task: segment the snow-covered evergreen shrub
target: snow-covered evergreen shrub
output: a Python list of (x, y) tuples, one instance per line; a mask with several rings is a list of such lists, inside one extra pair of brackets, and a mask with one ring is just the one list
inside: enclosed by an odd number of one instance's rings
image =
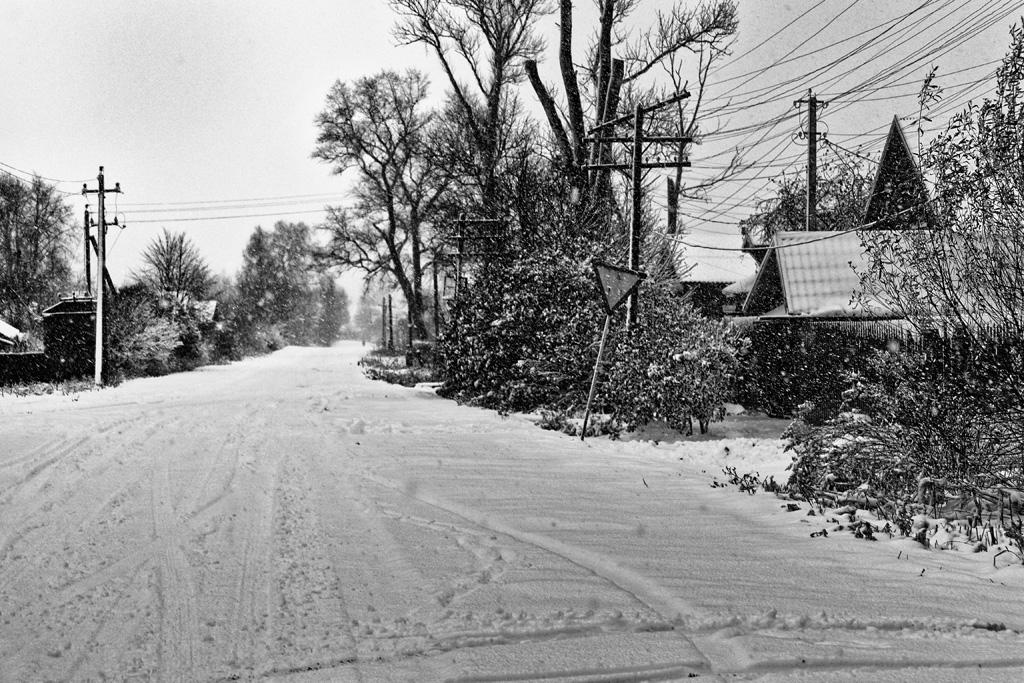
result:
[(589, 262), (567, 258), (564, 253), (543, 251), (522, 255), (513, 261), (482, 271), (454, 304), (449, 329), (437, 346), (437, 364), (444, 378), (441, 395), (503, 411), (529, 411), (546, 406), (573, 412), (585, 402), (602, 323), (602, 307)]
[(689, 304), (662, 288), (646, 288), (643, 293), (639, 323), (629, 332), (619, 332), (613, 350), (606, 356), (610, 368), (599, 393), (614, 422), (627, 431), (660, 420), (677, 430), (688, 432), (692, 429), (691, 419), (698, 421), (702, 433), (706, 433), (709, 423), (724, 419), (724, 403), (729, 400), (745, 343), (728, 322), (704, 317)]
[(121, 290), (110, 301), (105, 323), (106, 357), (106, 373), (115, 378), (165, 374), (175, 369), (172, 362), (174, 353), (182, 344), (180, 327), (175, 321), (158, 315), (153, 294), (143, 285), (132, 285)]
[[(943, 343), (927, 352), (878, 353), (861, 372), (850, 374), (851, 387), (844, 396), (844, 413), (823, 425), (813, 426), (798, 418), (788, 433), (795, 456), (789, 488), (807, 498), (820, 500), (842, 498), (881, 506), (882, 513), (894, 513), (908, 504), (941, 503), (946, 497), (965, 501), (977, 492), (993, 488), (1024, 489), (1024, 407), (1018, 399), (1017, 389), (1024, 380), (1024, 365), (1019, 352), (1004, 345), (969, 348)], [(929, 482), (929, 500), (922, 500), (922, 482)]]
[[(604, 313), (591, 265), (553, 253), (531, 254), (477, 282), (455, 306), (451, 328), (438, 345), (438, 363), (444, 378), (441, 395), (504, 411), (547, 410), (545, 423), (570, 425), (564, 418), (582, 415), (598, 350)], [(692, 416), (706, 429), (707, 424), (724, 416), (724, 402), (729, 398), (744, 342), (725, 322), (708, 319), (663, 289), (651, 287), (643, 291), (641, 322), (627, 334), (621, 310), (615, 317), (605, 354), (605, 369), (600, 381), (594, 412), (609, 416), (606, 425), (594, 424), (601, 433), (614, 433), (660, 420), (687, 432)]]
[(856, 370), (875, 349), (884, 347), (884, 342), (858, 337), (844, 331), (802, 321), (781, 320), (757, 323), (743, 332), (750, 346), (742, 360), (735, 399), (749, 410), (757, 410), (774, 417), (793, 417), (803, 404), (813, 403), (815, 411), (804, 411), (804, 418), (819, 422), (836, 414), (846, 387), (849, 372)]

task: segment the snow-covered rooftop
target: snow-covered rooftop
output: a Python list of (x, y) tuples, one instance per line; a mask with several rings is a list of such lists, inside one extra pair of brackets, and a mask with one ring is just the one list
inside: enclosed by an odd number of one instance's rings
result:
[(18, 340), (22, 337), (21, 331), (1, 319), (0, 320), (0, 342), (6, 342), (11, 343)]
[(744, 306), (745, 313), (766, 316), (863, 317), (892, 317), (892, 311), (875, 299), (868, 308), (856, 295), (861, 292), (860, 274), (869, 266), (860, 231), (784, 231), (776, 234)]
[(752, 257), (740, 251), (729, 251), (689, 245), (680, 253), (680, 261), (683, 268), (693, 267), (680, 278), (687, 282), (704, 282), (730, 284), (754, 277), (757, 269), (756, 264)]

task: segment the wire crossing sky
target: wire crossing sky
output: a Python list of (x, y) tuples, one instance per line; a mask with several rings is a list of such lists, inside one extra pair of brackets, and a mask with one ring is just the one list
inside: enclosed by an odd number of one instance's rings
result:
[[(385, 0), (261, 0), (145, 2), (126, 0), (52, 1), (4, 0), (0, 5), (0, 172), (28, 179), (34, 172), (59, 186), (81, 217), (86, 205), (80, 186), (93, 182), (102, 164), (108, 183), (119, 182), (124, 192), (107, 206), (125, 228), (112, 230), (109, 267), (116, 282), (129, 276), (145, 246), (164, 228), (188, 233), (216, 271), (234, 275), (252, 229), (282, 220), (318, 224), (325, 216), (324, 206), (345, 204), (347, 180), (311, 158), (316, 136), (314, 121), (334, 80), (350, 81), (386, 69), (419, 68), (432, 76), (434, 100), (440, 101), (446, 80), (421, 47), (397, 46), (391, 32), (395, 19)], [(728, 57), (715, 72), (705, 103), (704, 140), (694, 148), (684, 180), (694, 185), (713, 177), (737, 154), (745, 170), (681, 206), (680, 221), (693, 243), (738, 247), (738, 226), (781, 173), (803, 172), (807, 144), (797, 137), (807, 113), (792, 106), (810, 89), (829, 106), (820, 112), (819, 127), (833, 144), (819, 145), (819, 155), (835, 155), (845, 163), (880, 152), (891, 117), (902, 117), (912, 144), (916, 143), (917, 93), (933, 65), (944, 96), (930, 111), (927, 135), (943, 127), (950, 115), (992, 91), (994, 71), (1009, 45), (1009, 28), (1024, 13), (1018, 0), (739, 0), (740, 31)], [(576, 0), (576, 55), (584, 55), (596, 18), (592, 3)], [(557, 28), (554, 15), (540, 23), (549, 43), (541, 76), (557, 81)], [(645, 0), (631, 19), (638, 28), (652, 24), (655, 8), (668, 8), (668, 0)], [(534, 93), (524, 83), (521, 98), (533, 107)]]

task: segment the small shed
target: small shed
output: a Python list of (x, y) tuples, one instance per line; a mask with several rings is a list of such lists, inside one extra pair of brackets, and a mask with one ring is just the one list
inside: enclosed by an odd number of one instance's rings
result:
[(86, 297), (67, 297), (43, 311), (43, 323), (46, 354), (56, 376), (63, 378), (90, 374), (94, 371), (95, 353), (95, 314), (96, 302), (94, 298)]
[(754, 258), (740, 251), (688, 245), (682, 255), (680, 270), (687, 271), (680, 277), (680, 291), (690, 299), (696, 308), (709, 316), (718, 317), (737, 312), (743, 301), (744, 288), (742, 284), (753, 282), (757, 268)]

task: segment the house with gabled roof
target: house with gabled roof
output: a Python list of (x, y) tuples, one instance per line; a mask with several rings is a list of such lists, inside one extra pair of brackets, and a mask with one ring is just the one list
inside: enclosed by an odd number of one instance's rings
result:
[(780, 231), (764, 246), (763, 257), (742, 308), (742, 320), (754, 326), (750, 333), (758, 346), (750, 372), (756, 387), (754, 400), (782, 415), (809, 400), (817, 406), (813, 419), (825, 419), (835, 414), (841, 403), (842, 373), (875, 343), (907, 340), (911, 328), (894, 306), (876, 294), (866, 290), (861, 276), (872, 266), (866, 238), (870, 233), (899, 246), (902, 237), (936, 225), (924, 180), (897, 119), (893, 121), (859, 229), (846, 231)]
[[(862, 290), (861, 276), (870, 266), (863, 238), (865, 231), (894, 234), (904, 230), (932, 227), (936, 224), (924, 181), (898, 120), (894, 117), (865, 209), (865, 218), (860, 229), (849, 231), (782, 231), (772, 237), (743, 306), (743, 315), (767, 321), (797, 318), (806, 321), (896, 321), (901, 317), (889, 304)], [(894, 327), (905, 328), (903, 324), (891, 323)]]
[(883, 149), (878, 168), (869, 193), (862, 225), (865, 229), (894, 230), (936, 228), (937, 221), (922, 174), (898, 119), (894, 117)]

